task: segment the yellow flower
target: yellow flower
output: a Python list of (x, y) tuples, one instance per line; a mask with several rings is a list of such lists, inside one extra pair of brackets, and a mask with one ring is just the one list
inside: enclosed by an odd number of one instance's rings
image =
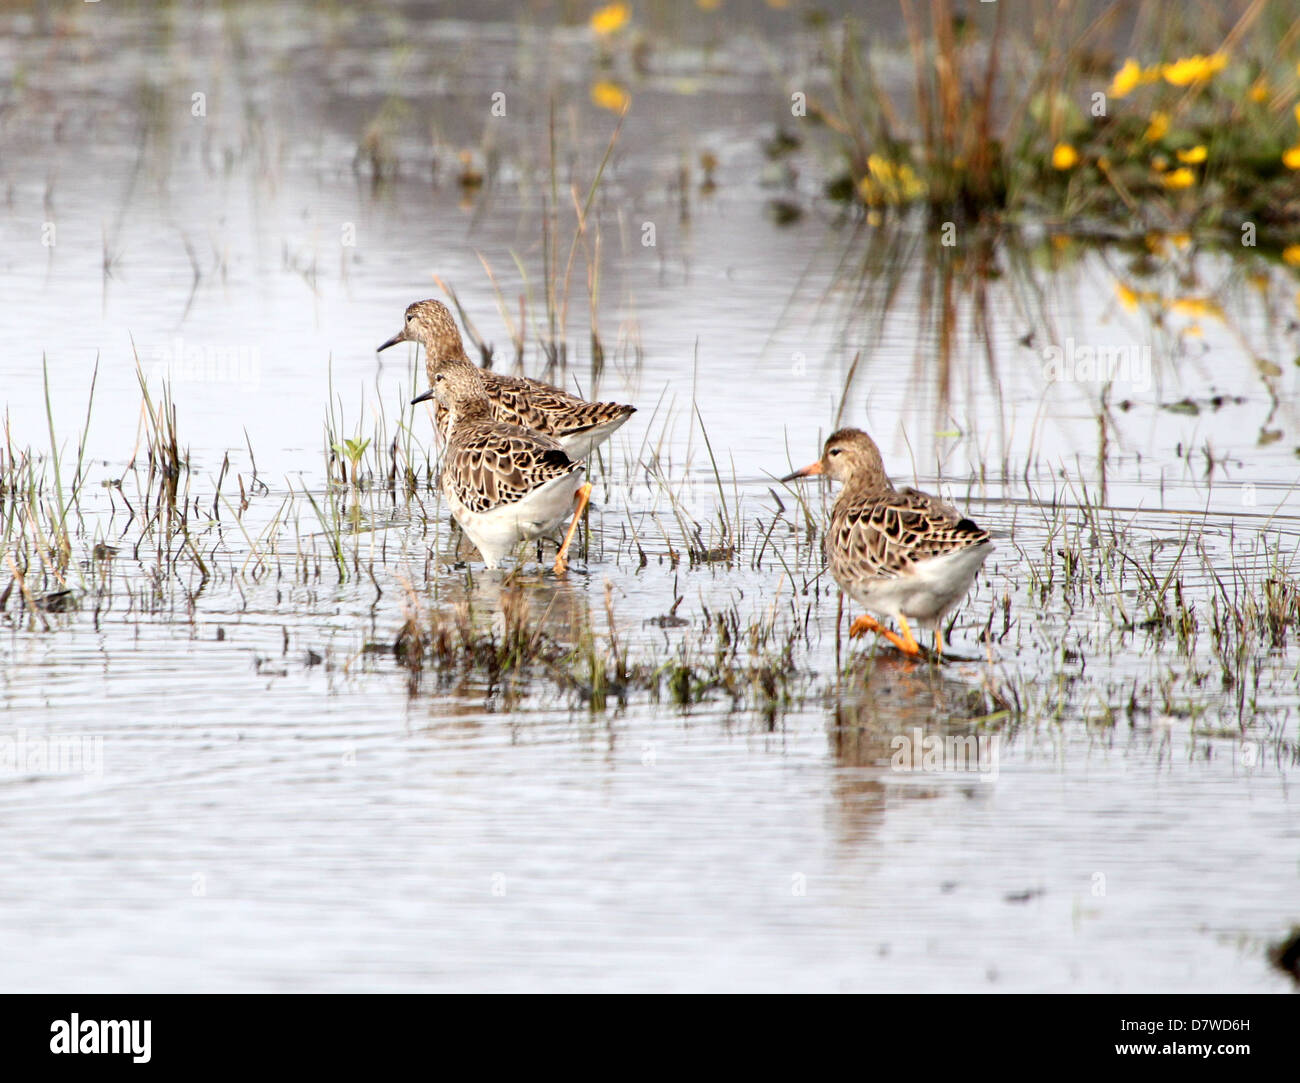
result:
[[(1300, 267), (1300, 244), (1294, 244), (1285, 248), (1281, 254), (1283, 259), (1288, 265)], [(1300, 303), (1300, 294), (1297, 294), (1297, 299), (1299, 305)]]
[(909, 203), (921, 197), (927, 192), (926, 185), (907, 163), (895, 163), (882, 156), (874, 154), (868, 157), (868, 172), (859, 183), (859, 190), (864, 201), (871, 205)]
[(1112, 97), (1119, 98), (1126, 97), (1142, 80), (1142, 69), (1135, 59), (1128, 58), (1114, 76), (1109, 92)]
[(1282, 163), (1289, 169), (1296, 170), (1300, 170), (1300, 145), (1296, 145), (1285, 151), (1282, 156)]
[(1058, 143), (1054, 148), (1051, 159), (1053, 168), (1061, 171), (1068, 170), (1075, 166), (1079, 160), (1079, 156), (1076, 150), (1069, 143)]
[(1226, 66), (1227, 56), (1222, 53), (1215, 53), (1208, 57), (1199, 54), (1164, 65), (1161, 72), (1165, 80), (1172, 85), (1185, 86), (1208, 79)]
[(1187, 247), (1190, 243), (1191, 239), (1190, 234), (1183, 232), (1173, 233), (1168, 236), (1169, 241), (1177, 248), (1181, 250)]
[(1293, 111), (1297, 124), (1300, 125), (1300, 103), (1297, 103), (1294, 107)]
[(630, 95), (621, 87), (613, 82), (602, 81), (593, 85), (591, 92), (591, 100), (599, 107), (615, 112), (621, 112), (625, 110), (630, 102)]
[(1163, 138), (1168, 129), (1169, 119), (1167, 114), (1160, 111), (1152, 112), (1147, 130), (1144, 135), (1144, 139), (1149, 142), (1156, 142)]
[(1249, 89), (1248, 94), (1249, 99), (1253, 102), (1261, 104), (1267, 102), (1270, 96), (1271, 92), (1267, 82), (1265, 78), (1261, 76), (1253, 83)]
[(1162, 177), (1162, 182), (1165, 187), (1171, 189), (1183, 189), (1193, 186), (1196, 181), (1195, 172), (1185, 167), (1181, 167)]
[(630, 6), (625, 3), (620, 2), (607, 5), (596, 10), (590, 17), (589, 26), (597, 34), (603, 36), (610, 35), (620, 29), (629, 21), (631, 13)]
[(1175, 153), (1179, 161), (1186, 164), (1196, 164), (1204, 162), (1207, 156), (1207, 151), (1205, 145), (1199, 145), (1185, 151), (1180, 150)]
[(1139, 299), (1138, 293), (1124, 283), (1116, 281), (1117, 294), (1121, 304), (1126, 310), (1132, 312), (1137, 310)]

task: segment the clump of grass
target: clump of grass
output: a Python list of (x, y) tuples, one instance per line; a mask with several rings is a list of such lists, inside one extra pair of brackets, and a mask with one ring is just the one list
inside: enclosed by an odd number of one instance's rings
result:
[[(591, 213), (603, 178), (621, 133), (626, 110), (621, 113), (585, 193), (581, 195), (577, 186), (571, 184), (568, 193), (561, 194), (559, 186), (555, 107), (552, 100), (548, 130), (549, 182), (543, 189), (542, 243), (545, 326), (538, 331), (537, 337), (549, 368), (563, 367), (567, 359), (566, 330), (571, 299), (572, 278), (579, 247), (585, 258), (590, 327), (591, 371), (593, 384), (604, 366), (605, 350), (599, 328), (599, 292), (602, 245), (599, 219)], [(560, 207), (571, 204), (575, 218), (574, 230), (562, 268), (560, 264), (561, 243), (559, 229)], [(527, 277), (520, 262), (519, 270), (527, 284)]]
[[(943, 212), (999, 208), (1006, 203), (1007, 183), (1002, 150), (1007, 134), (996, 129), (993, 113), (1001, 55), (1002, 5), (994, 12), (995, 25), (987, 50), (974, 49), (977, 35), (970, 23), (958, 23), (950, 0), (932, 2), (928, 31), (906, 0), (902, 4), (914, 74), (906, 103), (899, 102), (876, 73), (860, 23), (852, 17), (844, 19), (839, 46), (831, 48), (833, 101), (810, 100), (809, 109), (835, 133), (847, 171), (830, 182), (829, 193), (879, 208), (924, 204)], [(900, 120), (905, 114), (917, 118), (913, 129)]]

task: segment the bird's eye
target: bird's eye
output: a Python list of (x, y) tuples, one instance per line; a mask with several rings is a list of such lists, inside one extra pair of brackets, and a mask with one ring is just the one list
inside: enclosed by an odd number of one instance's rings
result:
[(439, 383), (445, 381), (445, 373), (439, 373), (434, 376), (435, 383)]
[(840, 454), (842, 449), (838, 448), (834, 448), (829, 450), (828, 454), (831, 456), (835, 456)]
[(409, 322), (414, 318), (414, 313), (406, 313), (406, 321)]

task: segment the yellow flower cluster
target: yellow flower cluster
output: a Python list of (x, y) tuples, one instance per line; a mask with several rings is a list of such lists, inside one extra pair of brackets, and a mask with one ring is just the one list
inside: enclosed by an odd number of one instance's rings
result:
[(1198, 145), (1189, 149), (1176, 151), (1175, 156), (1182, 165), (1169, 172), (1165, 172), (1168, 163), (1164, 156), (1158, 154), (1153, 161), (1153, 167), (1161, 176), (1161, 183), (1166, 189), (1179, 190), (1190, 188), (1196, 184), (1197, 178), (1195, 171), (1189, 167), (1206, 161), (1208, 155), (1207, 148), (1203, 145)]
[(882, 156), (873, 154), (868, 157), (868, 172), (859, 183), (860, 194), (865, 202), (871, 205), (910, 203), (924, 196), (927, 190), (925, 183), (907, 163), (895, 163)]
[[(1112, 97), (1124, 98), (1139, 86), (1163, 80), (1172, 86), (1183, 87), (1206, 81), (1225, 68), (1228, 62), (1228, 55), (1221, 51), (1207, 55), (1198, 54), (1167, 63), (1143, 68), (1135, 58), (1128, 58), (1113, 77), (1109, 92)], [(1196, 173), (1188, 167), (1203, 164), (1208, 159), (1208, 150), (1203, 144), (1174, 151), (1180, 167), (1166, 172), (1170, 163), (1164, 155), (1157, 154), (1152, 160), (1152, 166), (1165, 189), (1178, 190), (1193, 187), (1197, 181)], [(1143, 136), (1144, 142), (1159, 143), (1169, 133), (1170, 119), (1168, 113), (1157, 110), (1152, 113)], [(1253, 101), (1267, 100), (1267, 85), (1262, 78), (1254, 83), (1249, 94)], [(1300, 169), (1300, 144), (1293, 149), (1294, 168)], [(1300, 118), (1300, 106), (1296, 112)]]
[(1167, 82), (1175, 86), (1186, 86), (1207, 80), (1220, 71), (1226, 66), (1228, 57), (1223, 53), (1214, 53), (1209, 56), (1197, 55), (1187, 58), (1180, 59), (1173, 63), (1164, 65), (1160, 73)]
[[(1223, 51), (1206, 55), (1198, 54), (1168, 63), (1143, 68), (1135, 58), (1128, 58), (1113, 76), (1109, 91), (1111, 97), (1124, 98), (1139, 86), (1163, 80), (1173, 86), (1184, 87), (1207, 81), (1227, 66), (1228, 56)], [(1154, 164), (1166, 189), (1184, 189), (1196, 184), (1196, 175), (1190, 170), (1182, 167), (1166, 174), (1160, 161)], [(1169, 118), (1166, 113), (1158, 111), (1152, 114), (1143, 139), (1148, 142), (1159, 142), (1168, 131)], [(1252, 102), (1262, 104), (1268, 102), (1271, 92), (1267, 80), (1261, 75), (1251, 85), (1247, 93)], [(1183, 166), (1204, 163), (1208, 153), (1203, 145), (1175, 152)], [(1281, 157), (1283, 165), (1290, 170), (1300, 171), (1300, 141), (1283, 152)], [(1059, 144), (1053, 156), (1053, 165), (1059, 169), (1071, 168), (1074, 160), (1065, 165), (1056, 164), (1064, 146)], [(1294, 109), (1296, 120), (1300, 126), (1300, 104), (1295, 104)], [(1296, 73), (1300, 77), (1300, 64)]]
[(1225, 67), (1229, 58), (1223, 53), (1214, 53), (1209, 56), (1197, 55), (1180, 59), (1172, 63), (1143, 68), (1135, 58), (1128, 58), (1113, 77), (1109, 92), (1111, 97), (1124, 98), (1139, 86), (1157, 82), (1162, 78), (1173, 86), (1186, 86), (1207, 80)]

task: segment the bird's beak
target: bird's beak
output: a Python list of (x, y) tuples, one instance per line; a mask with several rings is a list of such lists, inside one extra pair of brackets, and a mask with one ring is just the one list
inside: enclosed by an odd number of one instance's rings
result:
[(412, 405), (414, 405), (432, 399), (434, 396), (434, 389), (431, 387), (410, 401)]
[(820, 460), (792, 473), (780, 479), (783, 483), (813, 476), (819, 476), (824, 474), (824, 468)]
[(404, 326), (403, 329), (377, 348), (377, 352), (381, 352), (399, 343), (409, 340), (406, 333), (406, 329)]

